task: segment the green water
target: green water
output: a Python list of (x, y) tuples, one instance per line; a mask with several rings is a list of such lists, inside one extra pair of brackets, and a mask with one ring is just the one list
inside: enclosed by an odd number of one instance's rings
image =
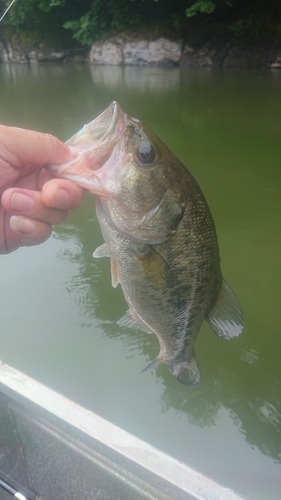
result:
[(94, 260), (91, 253), (103, 241), (95, 215), (93, 195), (87, 195), (79, 208), (71, 213), (67, 221), (55, 229), (52, 238), (43, 245), (18, 251), (0, 258), (0, 355), (1, 359), (166, 452), (253, 500), (279, 500), (281, 489), (281, 378), (280, 361), (281, 339), (280, 315), (281, 277), (281, 165), (281, 73), (192, 71), (182, 72), (178, 69), (100, 67), (47, 65), (9, 66), (2, 64), (0, 68), (0, 121), (5, 124), (32, 128), (53, 133), (65, 140), (115, 100), (130, 114), (146, 122), (190, 169), (203, 189), (215, 219), (220, 245), (223, 273), (239, 297), (245, 313), (245, 329), (240, 338), (227, 342), (216, 337), (206, 324), (202, 328), (195, 347), (204, 381), (200, 387), (190, 390), (179, 385), (164, 365), (140, 375), (141, 370), (159, 353), (155, 336), (118, 327), (115, 323), (127, 310), (120, 288), (111, 289), (108, 259)]

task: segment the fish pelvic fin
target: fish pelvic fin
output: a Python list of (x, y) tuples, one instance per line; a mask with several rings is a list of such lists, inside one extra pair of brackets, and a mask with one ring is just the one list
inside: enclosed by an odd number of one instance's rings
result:
[(112, 255), (111, 255), (107, 245), (108, 244), (104, 243), (95, 250), (92, 257), (97, 258), (110, 257), (111, 266), (111, 270), (112, 288), (116, 288), (119, 283), (120, 283), (118, 266), (117, 265), (116, 261)]
[(244, 324), (242, 308), (235, 294), (226, 282), (227, 281), (223, 280), (217, 301), (206, 318), (206, 320), (213, 331), (220, 337), (224, 339), (230, 339), (239, 336), (243, 329)]
[(96, 249), (93, 254), (93, 257), (96, 258), (110, 257), (110, 253), (108, 247), (106, 243), (103, 244), (97, 248)]
[(197, 359), (194, 351), (191, 356), (186, 359), (180, 361), (175, 359), (169, 363), (169, 368), (172, 373), (179, 383), (187, 387), (194, 387), (198, 386), (201, 382), (201, 375)]
[(115, 258), (112, 256), (110, 257), (111, 271), (111, 275), (112, 287), (114, 288), (118, 287), (117, 286), (120, 282), (119, 271)]

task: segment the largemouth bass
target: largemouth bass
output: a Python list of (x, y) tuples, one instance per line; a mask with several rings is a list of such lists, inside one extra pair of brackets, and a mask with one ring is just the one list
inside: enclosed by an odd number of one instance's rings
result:
[(68, 145), (77, 147), (78, 157), (62, 165), (52, 165), (47, 168), (56, 176), (69, 179), (97, 195), (96, 212), (105, 243), (94, 252), (94, 257), (110, 257), (111, 265), (112, 286), (121, 285), (129, 310), (118, 323), (124, 326), (137, 327), (146, 332), (155, 334), (160, 344), (159, 356), (147, 367), (165, 363), (179, 382), (187, 386), (194, 386), (200, 383), (201, 376), (194, 350), (194, 344), (202, 323), (205, 319), (216, 334), (227, 340), (239, 335), (243, 327), (243, 314), (237, 297), (222, 277), (218, 244), (214, 222), (205, 198), (197, 182), (188, 170), (144, 123), (124, 113), (117, 103), (113, 102), (103, 113), (67, 141)]

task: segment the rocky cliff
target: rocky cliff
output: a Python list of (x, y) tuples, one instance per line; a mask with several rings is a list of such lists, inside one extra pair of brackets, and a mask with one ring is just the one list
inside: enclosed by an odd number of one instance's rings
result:
[(70, 50), (57, 50), (51, 47), (41, 46), (21, 46), (16, 43), (6, 42), (0, 43), (0, 62), (27, 63), (35, 63), (51, 61), (63, 61), (85, 62), (96, 65), (126, 65), (159, 66), (170, 67), (180, 65), (187, 67), (217, 67), (228, 68), (232, 67), (255, 68), (270, 68), (277, 69), (281, 68), (281, 47), (268, 47), (258, 46), (247, 47), (240, 45), (227, 45), (214, 48), (209, 44), (199, 47), (194, 47), (190, 45), (185, 45), (180, 41), (172, 41), (162, 37), (152, 40), (137, 36), (131, 37), (126, 34), (94, 43), (90, 49)]

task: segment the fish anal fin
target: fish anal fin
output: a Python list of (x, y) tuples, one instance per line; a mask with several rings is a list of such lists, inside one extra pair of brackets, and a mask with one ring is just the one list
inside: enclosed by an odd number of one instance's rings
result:
[(190, 387), (194, 387), (198, 386), (201, 382), (201, 375), (199, 367), (195, 353), (194, 352), (191, 356), (186, 359), (178, 361), (179, 360), (173, 360), (173, 362), (170, 362), (169, 365), (170, 370), (179, 383), (183, 384), (185, 386)]
[(145, 332), (146, 333), (152, 333), (152, 330), (151, 330), (144, 324), (136, 320), (131, 310), (128, 310), (123, 317), (120, 318), (117, 322), (118, 325), (130, 328), (136, 328), (141, 330)]
[(118, 325), (120, 326), (132, 328), (140, 328), (139, 324), (138, 324), (131, 314), (130, 310), (128, 310), (125, 314), (125, 315), (120, 318), (117, 322)]
[(217, 301), (206, 318), (206, 320), (213, 331), (220, 337), (226, 339), (230, 339), (239, 336), (243, 329), (244, 324), (242, 308), (235, 294), (226, 282), (223, 279)]
[(93, 257), (96, 258), (110, 257), (110, 253), (108, 247), (106, 243), (103, 244), (97, 248), (96, 249), (93, 254)]

